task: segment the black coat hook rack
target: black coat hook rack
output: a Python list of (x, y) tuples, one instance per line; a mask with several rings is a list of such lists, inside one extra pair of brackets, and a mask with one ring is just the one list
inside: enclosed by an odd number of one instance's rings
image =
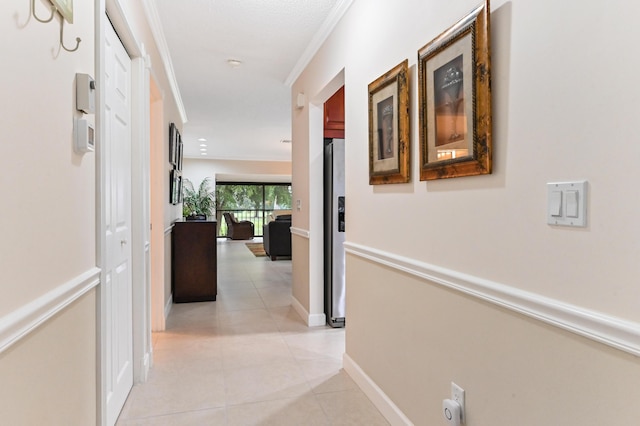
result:
[[(65, 18), (61, 14), (60, 33), (60, 44), (63, 49), (69, 52), (75, 52), (79, 47), (82, 38), (76, 37), (76, 44), (75, 48), (71, 49), (65, 46), (64, 41), (64, 26)], [(55, 14), (58, 10), (54, 4), (51, 4), (51, 16), (47, 19), (42, 19), (37, 16), (35, 8), (35, 0), (31, 0), (31, 12), (34, 18), (38, 21), (42, 23), (47, 23), (53, 20)]]

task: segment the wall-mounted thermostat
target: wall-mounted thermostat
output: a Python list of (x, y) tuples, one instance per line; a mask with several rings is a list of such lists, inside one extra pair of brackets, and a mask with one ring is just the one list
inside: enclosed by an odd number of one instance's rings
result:
[(95, 80), (87, 74), (77, 73), (76, 76), (76, 110), (89, 114), (93, 114), (95, 111), (95, 88), (96, 90)]
[(95, 132), (93, 124), (89, 122), (85, 119), (77, 119), (75, 122), (75, 141), (74, 148), (76, 152), (81, 153), (91, 152), (95, 150)]

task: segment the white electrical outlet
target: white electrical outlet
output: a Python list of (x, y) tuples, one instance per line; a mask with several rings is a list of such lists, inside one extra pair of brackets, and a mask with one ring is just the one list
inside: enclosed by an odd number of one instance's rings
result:
[(461, 421), (463, 425), (465, 422), (465, 391), (459, 386), (455, 383), (451, 381), (451, 399), (456, 402), (460, 405)]

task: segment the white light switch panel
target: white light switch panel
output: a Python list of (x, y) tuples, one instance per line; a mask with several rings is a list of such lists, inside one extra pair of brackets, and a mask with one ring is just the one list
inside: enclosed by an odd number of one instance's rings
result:
[(563, 182), (547, 183), (547, 190), (548, 200), (547, 207), (547, 223), (551, 225), (577, 227), (586, 227), (587, 201), (587, 181), (577, 181), (573, 182)]

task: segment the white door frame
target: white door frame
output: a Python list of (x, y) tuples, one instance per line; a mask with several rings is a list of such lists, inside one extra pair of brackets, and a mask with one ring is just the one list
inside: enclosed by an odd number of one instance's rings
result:
[[(152, 362), (150, 316), (149, 277), (147, 272), (149, 229), (148, 175), (149, 165), (149, 62), (142, 43), (137, 41), (117, 0), (95, 0), (95, 68), (97, 89), (96, 116), (96, 127), (98, 138), (96, 153), (96, 254), (99, 268), (105, 265), (107, 251), (104, 237), (106, 226), (102, 195), (105, 189), (105, 160), (101, 152), (100, 141), (104, 140), (106, 130), (103, 124), (103, 119), (105, 112), (103, 95), (104, 91), (103, 76), (105, 72), (105, 30), (107, 25), (113, 25), (132, 61), (132, 79), (131, 84), (132, 96), (131, 115), (132, 123), (132, 228), (132, 278), (133, 342), (134, 362), (133, 366), (134, 384), (145, 381)], [(106, 395), (105, 388), (107, 368), (105, 361), (107, 353), (105, 341), (106, 333), (106, 308), (105, 287), (100, 285), (96, 305), (98, 357), (97, 364), (97, 425), (106, 425)], [(100, 283), (105, 283), (105, 272), (101, 271)], [(107, 18), (108, 13), (111, 23)]]
[(324, 318), (324, 254), (323, 189), (324, 185), (323, 174), (323, 162), (310, 160), (324, 157), (324, 103), (339, 89), (345, 85), (345, 70), (343, 69), (314, 96), (310, 99), (309, 108), (309, 166), (308, 170), (309, 188), (309, 227), (310, 234), (309, 245), (309, 268), (308, 272), (309, 294), (309, 303), (308, 322), (310, 326), (324, 325), (326, 318)]
[(131, 152), (132, 178), (132, 270), (133, 338), (134, 383), (145, 382), (152, 362), (150, 276), (149, 270), (150, 256), (150, 196), (149, 187), (150, 145), (149, 141), (150, 135), (149, 125), (150, 121), (149, 101), (150, 97), (150, 77), (148, 55), (132, 59), (132, 148)]

